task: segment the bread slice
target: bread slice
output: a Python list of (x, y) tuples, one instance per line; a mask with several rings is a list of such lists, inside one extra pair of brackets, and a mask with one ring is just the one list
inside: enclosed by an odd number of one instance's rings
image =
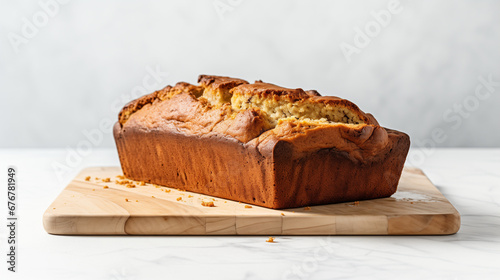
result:
[(125, 106), (119, 114), (119, 120), (113, 129), (123, 171), (128, 178), (187, 190), (272, 208), (288, 208), (385, 197), (392, 195), (396, 190), (410, 143), (409, 137), (403, 133), (381, 127), (372, 115), (365, 113), (350, 101), (336, 97), (322, 97), (317, 92), (298, 89), (289, 89), (258, 81), (252, 84), (240, 79), (225, 77), (200, 75), (198, 86), (181, 82), (135, 100)]

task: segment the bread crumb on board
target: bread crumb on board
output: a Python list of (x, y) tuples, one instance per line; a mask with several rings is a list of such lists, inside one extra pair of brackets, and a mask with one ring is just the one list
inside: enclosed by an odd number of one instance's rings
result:
[(152, 198), (155, 198), (155, 196), (152, 196)]
[(207, 201), (209, 202), (202, 201), (201, 204), (202, 206), (209, 207), (215, 207), (214, 202), (212, 201)]
[(103, 181), (101, 182), (109, 182), (112, 180), (109, 178), (105, 178), (101, 180)]
[(127, 184), (126, 187), (129, 188), (135, 188), (136, 186), (132, 184)]
[(182, 197), (178, 197), (177, 200), (178, 201), (182, 200)]
[(127, 203), (129, 201), (126, 197), (125, 200)]
[(274, 239), (276, 239), (274, 237), (270, 237), (265, 241), (271, 243), (275, 243)]
[(137, 199), (136, 202), (139, 202)]
[(308, 206), (303, 209), (306, 211), (312, 210), (311, 209), (311, 207)]
[(117, 175), (116, 177), (120, 179), (124, 179), (126, 178), (122, 175)]
[(86, 176), (85, 179), (85, 181), (90, 181), (91, 177), (92, 176)]
[(146, 184), (144, 181), (140, 181), (139, 184), (141, 186), (145, 186)]
[(192, 195), (188, 195), (188, 198), (192, 198), (193, 196)]
[(281, 213), (281, 216), (285, 216), (285, 214), (283, 213)]
[(245, 208), (251, 208), (253, 207), (249, 205), (245, 205), (244, 209)]
[(115, 183), (117, 184), (124, 185), (131, 184), (132, 182), (128, 180), (124, 180), (120, 181), (116, 180)]
[(107, 186), (103, 186), (103, 189), (107, 189), (110, 188), (106, 185)]

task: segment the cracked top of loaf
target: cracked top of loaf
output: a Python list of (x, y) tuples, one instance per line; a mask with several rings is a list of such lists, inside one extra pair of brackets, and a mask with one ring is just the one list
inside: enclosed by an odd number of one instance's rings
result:
[[(387, 142), (387, 131), (380, 127), (374, 117), (361, 111), (354, 103), (341, 98), (330, 96), (322, 96), (314, 90), (291, 89), (260, 81), (251, 84), (244, 80), (235, 78), (205, 75), (199, 75), (198, 85), (180, 82), (139, 98), (127, 104), (119, 114), (119, 122), (122, 128), (132, 126), (150, 130), (174, 126), (176, 130), (199, 134), (207, 134), (213, 132), (234, 138), (244, 143), (253, 142), (256, 146), (267, 138), (292, 139), (305, 150), (321, 147), (327, 148), (333, 146), (351, 153), (373, 154), (373, 150), (383, 148)], [(299, 140), (305, 136), (310, 136), (303, 143)]]

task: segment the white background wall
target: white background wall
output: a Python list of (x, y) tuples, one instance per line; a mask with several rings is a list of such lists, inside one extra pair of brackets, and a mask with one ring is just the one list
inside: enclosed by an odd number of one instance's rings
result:
[[(480, 88), (481, 98), (475, 97), (475, 89), (481, 85), (478, 76), (500, 82), (500, 1), (401, 1), (402, 11), (392, 15), (390, 22), (371, 38), (370, 43), (351, 56), (349, 63), (339, 47), (343, 43), (355, 45), (356, 28), (364, 29), (375, 17), (370, 13), (386, 9), (389, 1), (256, 1), (252, 0), (188, 1), (70, 1), (66, 4), (51, 7), (52, 15), (48, 16), (40, 4), (52, 1), (0, 1), (0, 94), (1, 98), (0, 147), (75, 147), (87, 138), (85, 131), (93, 131), (97, 147), (114, 147), (111, 132), (105, 129), (101, 142), (96, 135), (102, 120), (116, 120), (119, 107), (145, 88), (147, 92), (181, 80), (195, 83), (199, 73), (227, 75), (253, 80), (258, 79), (293, 88), (316, 89), (324, 95), (336, 95), (349, 99), (366, 111), (374, 114), (382, 125), (409, 133), (414, 145), (500, 147), (500, 83), (490, 88), (490, 92)], [(149, 78), (151, 69), (169, 73), (158, 76), (158, 81)], [(453, 111), (465, 104), (462, 115)], [(215, 6), (230, 9), (218, 13)], [(441, 133), (440, 137), (432, 139), (433, 133)], [(35, 31), (26, 26), (35, 23)]]

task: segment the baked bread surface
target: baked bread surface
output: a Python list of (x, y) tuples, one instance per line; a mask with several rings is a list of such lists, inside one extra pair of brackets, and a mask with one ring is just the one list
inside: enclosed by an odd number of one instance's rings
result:
[(409, 137), (403, 133), (381, 127), (372, 115), (365, 113), (350, 101), (336, 97), (321, 96), (315, 91), (305, 91), (301, 89), (290, 89), (259, 81), (251, 84), (244, 80), (227, 77), (201, 75), (198, 80), (199, 86), (182, 82), (132, 101), (121, 110), (114, 132), (123, 172), (129, 178), (183, 189), (272, 208), (287, 208), (386, 197), (395, 193), (409, 147)]

